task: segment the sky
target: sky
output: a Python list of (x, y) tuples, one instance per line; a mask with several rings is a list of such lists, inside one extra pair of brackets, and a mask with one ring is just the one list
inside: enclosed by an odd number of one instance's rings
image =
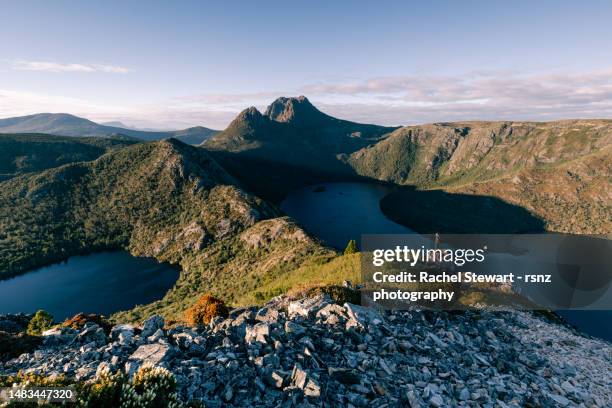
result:
[(200, 125), (222, 130), (242, 109), (253, 106), (263, 109), (277, 97), (305, 95), (324, 112), (347, 120), (388, 125), (399, 125), (458, 120), (550, 120), (574, 118), (612, 118), (612, 2), (608, 1), (340, 1), (255, 1), (216, 2), (194, 1), (48, 1), (8, 0), (1, 3), (0, 30), (0, 118), (44, 112), (68, 112), (100, 122), (117, 121), (139, 128), (171, 129)]

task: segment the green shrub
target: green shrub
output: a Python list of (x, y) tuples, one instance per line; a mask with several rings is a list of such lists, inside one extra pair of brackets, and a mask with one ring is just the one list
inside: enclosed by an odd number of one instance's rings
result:
[(78, 407), (105, 408), (114, 408), (118, 407), (131, 408), (141, 407), (146, 408), (178, 408), (196, 405), (192, 404), (185, 405), (181, 402), (176, 391), (176, 381), (172, 373), (163, 368), (144, 365), (135, 374), (131, 380), (122, 372), (111, 374), (107, 372), (102, 372), (94, 382), (80, 384)]
[(121, 392), (123, 385), (128, 382), (126, 375), (121, 372), (111, 374), (107, 371), (98, 376), (95, 382), (91, 383), (85, 383), (79, 391), (79, 406), (86, 407), (112, 408), (120, 406), (121, 396)]
[(10, 387), (14, 384), (25, 385), (29, 385), (33, 387), (56, 387), (69, 385), (69, 383), (63, 375), (55, 376), (46, 376), (34, 373), (25, 373), (22, 371), (14, 375), (0, 376), (0, 387)]
[(46, 330), (52, 327), (53, 323), (53, 316), (47, 312), (43, 310), (38, 310), (28, 324), (27, 333), (31, 335), (39, 335)]

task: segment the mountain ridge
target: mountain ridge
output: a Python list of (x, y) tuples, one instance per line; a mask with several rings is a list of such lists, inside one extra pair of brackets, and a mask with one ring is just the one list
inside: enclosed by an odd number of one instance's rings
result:
[(104, 125), (67, 113), (39, 113), (24, 116), (0, 119), (0, 133), (9, 133), (13, 134), (26, 133), (43, 133), (60, 136), (79, 137), (94, 137), (125, 136), (147, 141), (166, 139), (173, 137), (191, 144), (198, 144), (215, 135), (218, 131), (200, 126), (174, 131), (149, 131)]
[(0, 181), (25, 173), (40, 171), (74, 162), (94, 160), (106, 152), (128, 146), (137, 142), (111, 137), (107, 138), (89, 137), (69, 137), (40, 134), (0, 134)]
[[(563, 232), (594, 234), (612, 232), (612, 223), (609, 219), (612, 199), (612, 167), (612, 120), (570, 120), (547, 122), (457, 122), (403, 127), (389, 135), (385, 140), (356, 152), (344, 159), (360, 176), (404, 186), (415, 186), (421, 189), (439, 189), (449, 192), (497, 197), (506, 202), (520, 206), (546, 221), (548, 230)], [(400, 204), (412, 194), (406, 193), (387, 198), (388, 207), (397, 209), (385, 214), (396, 221), (407, 217), (405, 206)], [(577, 217), (566, 217), (569, 212)]]
[[(224, 214), (223, 205), (211, 203), (215, 195), (222, 197), (237, 208), (258, 202), (255, 198), (242, 192), (238, 181), (229, 175), (204, 152), (173, 139), (150, 143), (141, 143), (103, 155), (94, 161), (73, 163), (36, 173), (19, 176), (2, 183), (3, 188), (0, 194), (2, 217), (1, 249), (2, 272), (20, 272), (36, 259), (36, 253), (30, 257), (15, 251), (20, 245), (10, 245), (14, 238), (21, 237), (20, 242), (33, 238), (44, 259), (43, 262), (50, 262), (72, 255), (65, 248), (73, 248), (75, 253), (101, 246), (112, 248), (118, 245), (149, 254), (156, 252), (147, 247), (156, 239), (142, 232), (151, 228), (176, 228), (169, 218), (175, 213), (201, 214), (195, 218), (202, 221), (217, 210)], [(38, 221), (28, 227), (38, 231), (33, 237), (20, 226), (31, 224), (31, 212), (36, 212)], [(243, 210), (245, 218), (260, 217)], [(60, 235), (51, 231), (58, 228), (66, 231)], [(46, 235), (53, 239), (46, 243), (40, 239)], [(23, 214), (10, 208), (24, 208)], [(208, 228), (212, 231), (217, 228), (213, 225)], [(117, 225), (115, 219), (124, 221)], [(216, 233), (208, 232), (211, 237)]]

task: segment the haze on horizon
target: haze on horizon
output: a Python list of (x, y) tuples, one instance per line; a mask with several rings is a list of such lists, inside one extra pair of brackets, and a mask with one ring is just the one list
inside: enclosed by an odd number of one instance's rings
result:
[(612, 118), (612, 3), (605, 1), (542, 1), (538, 2), (440, 1), (416, 3), (393, 1), (379, 3), (347, 1), (205, 3), (192, 1), (166, 3), (144, 1), (118, 2), (38, 1), (10, 1), (3, 4), (0, 51), (0, 118), (44, 112), (66, 112), (100, 122), (115, 121), (142, 128), (175, 129), (199, 125), (222, 130), (240, 110), (253, 105), (261, 109), (279, 96), (306, 95), (317, 107), (331, 115), (354, 121), (390, 125), (462, 120), (548, 120), (578, 118)]

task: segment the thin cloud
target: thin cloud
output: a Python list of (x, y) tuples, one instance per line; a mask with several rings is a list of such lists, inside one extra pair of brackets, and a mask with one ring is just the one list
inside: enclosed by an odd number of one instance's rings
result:
[(569, 118), (612, 118), (612, 69), (594, 72), (576, 73), (555, 73), (526, 75), (519, 72), (478, 72), (454, 76), (413, 76), (383, 77), (340, 83), (321, 83), (304, 86), (298, 91), (312, 96), (313, 101), (318, 101), (328, 112), (357, 120), (389, 124), (402, 124), (471, 119), (491, 120), (502, 119), (549, 120)]
[(178, 105), (172, 101), (162, 101), (145, 105), (136, 105), (112, 103), (102, 103), (83, 98), (70, 97), (59, 95), (4, 89), (0, 88), (0, 118), (29, 115), (42, 112), (69, 113), (98, 122), (119, 121), (141, 128), (172, 129), (180, 129), (198, 125), (219, 129), (223, 128), (236, 116), (237, 110), (218, 110)]
[(0, 118), (41, 112), (68, 112), (99, 121), (119, 120), (142, 127), (161, 128), (181, 128), (198, 125), (222, 129), (243, 109), (253, 105), (262, 110), (277, 97), (305, 94), (320, 110), (337, 117), (358, 122), (388, 125), (405, 125), (449, 121), (476, 120), (529, 120), (540, 121), (581, 118), (612, 118), (612, 69), (597, 72), (528, 74), (515, 71), (473, 72), (455, 76), (417, 75), (310, 84), (291, 90), (276, 90), (239, 94), (206, 94), (184, 95), (145, 104), (131, 104), (124, 100), (120, 105), (114, 102), (99, 103), (90, 96), (78, 98), (5, 90), (0, 89)]
[(33, 71), (59, 73), (88, 73), (97, 72), (117, 74), (125, 74), (132, 71), (128, 68), (120, 66), (101, 64), (64, 63), (45, 61), (36, 61), (18, 60), (12, 62), (12, 69), (22, 71)]
[(27, 115), (41, 112), (70, 113), (88, 118), (111, 113), (117, 115), (127, 115), (137, 112), (129, 107), (116, 104), (103, 104), (94, 102), (90, 100), (59, 95), (4, 89), (0, 89), (0, 117), (2, 118)]

